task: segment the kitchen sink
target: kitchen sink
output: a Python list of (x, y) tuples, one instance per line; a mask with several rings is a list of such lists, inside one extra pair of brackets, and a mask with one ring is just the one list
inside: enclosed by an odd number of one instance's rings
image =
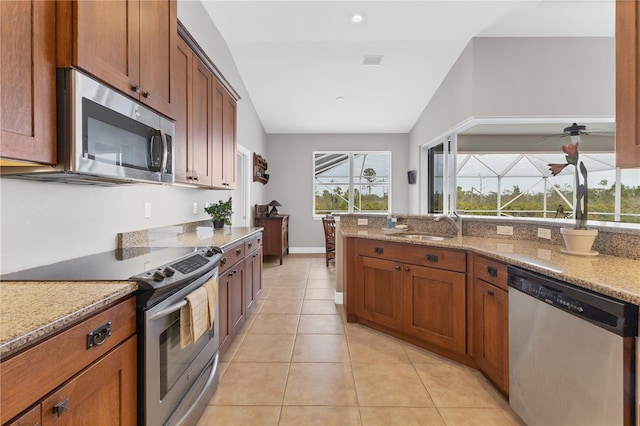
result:
[(438, 236), (434, 235), (422, 234), (417, 234), (413, 233), (415, 234), (406, 234), (400, 235), (405, 238), (414, 240), (433, 241), (442, 241), (450, 238), (451, 237)]

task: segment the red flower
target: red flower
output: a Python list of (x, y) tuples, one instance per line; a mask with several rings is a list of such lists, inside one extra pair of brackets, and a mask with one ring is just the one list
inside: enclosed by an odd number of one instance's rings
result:
[(570, 164), (576, 165), (578, 160), (578, 147), (579, 143), (577, 141), (574, 146), (574, 144), (570, 144), (562, 147), (563, 152), (566, 154), (567, 163)]
[(552, 175), (555, 176), (560, 173), (563, 169), (569, 165), (569, 163), (564, 163), (566, 164), (548, 164), (550, 170)]

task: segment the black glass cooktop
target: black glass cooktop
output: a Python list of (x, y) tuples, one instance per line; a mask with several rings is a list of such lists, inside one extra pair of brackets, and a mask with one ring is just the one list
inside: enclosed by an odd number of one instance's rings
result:
[(193, 247), (169, 247), (139, 248), (135, 247), (90, 255), (56, 263), (15, 272), (0, 276), (0, 280), (5, 281), (116, 281), (127, 280), (133, 276), (169, 263), (197, 250)]

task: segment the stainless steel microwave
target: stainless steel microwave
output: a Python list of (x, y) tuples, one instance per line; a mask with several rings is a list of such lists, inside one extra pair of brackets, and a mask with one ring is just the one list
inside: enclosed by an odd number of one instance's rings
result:
[(142, 182), (159, 183), (174, 183), (174, 122), (75, 69), (57, 69), (57, 86), (58, 164), (54, 166), (20, 167), (3, 167), (2, 174), (30, 179), (84, 183), (112, 184)]

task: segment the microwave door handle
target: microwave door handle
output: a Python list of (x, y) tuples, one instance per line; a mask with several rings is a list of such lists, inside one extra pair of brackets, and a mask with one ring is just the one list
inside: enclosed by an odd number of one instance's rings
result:
[(160, 129), (159, 132), (161, 138), (162, 144), (162, 150), (163, 150), (161, 163), (160, 168), (160, 172), (162, 173), (165, 171), (168, 160), (168, 145), (165, 131)]

